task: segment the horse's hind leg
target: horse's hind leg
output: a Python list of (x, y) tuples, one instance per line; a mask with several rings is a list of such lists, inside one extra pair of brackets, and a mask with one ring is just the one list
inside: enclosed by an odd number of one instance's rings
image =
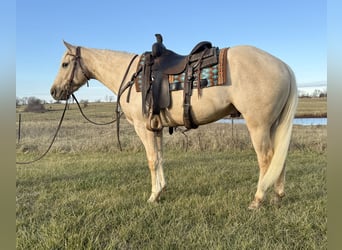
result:
[(274, 189), (275, 193), (274, 196), (271, 201), (274, 205), (280, 205), (280, 203), (282, 199), (285, 195), (284, 186), (285, 188), (285, 164), (283, 168), (283, 169), (278, 179), (277, 180), (274, 185)]
[(152, 202), (158, 201), (161, 193), (164, 189), (166, 187), (166, 183), (163, 170), (162, 142), (162, 135), (163, 137), (162, 131), (156, 132), (152, 132), (146, 129), (145, 125), (141, 126), (137, 125), (135, 129), (142, 142), (144, 145), (148, 162), (149, 167), (151, 176), (151, 182), (152, 188), (150, 197), (147, 201)]
[(266, 127), (262, 127), (252, 128), (249, 127), (249, 129), (253, 145), (256, 152), (259, 168), (259, 177), (257, 191), (256, 191), (254, 199), (250, 205), (248, 209), (256, 209), (260, 207), (264, 199), (265, 194), (267, 187), (266, 189), (260, 185), (263, 178), (269, 166), (273, 156), (273, 150), (272, 141), (270, 135), (270, 129)]

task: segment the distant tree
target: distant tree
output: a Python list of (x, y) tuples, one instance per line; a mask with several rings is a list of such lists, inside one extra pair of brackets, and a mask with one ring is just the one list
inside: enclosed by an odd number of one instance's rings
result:
[(29, 97), (27, 100), (27, 106), (24, 111), (27, 112), (45, 112), (46, 110), (45, 106), (43, 105), (43, 101), (35, 97)]
[(326, 88), (324, 89), (323, 90), (319, 95), (320, 98), (327, 97), (327, 89)]
[(327, 97), (327, 93), (325, 92), (326, 93), (323, 92), (321, 93), (320, 93), (319, 97), (322, 98)]
[(312, 94), (312, 97), (319, 97), (319, 96), (321, 92), (321, 90), (317, 89), (316, 88)]
[(309, 95), (310, 94), (305, 91), (299, 91), (298, 94), (299, 98), (311, 98), (311, 96)]
[(24, 97), (22, 98), (21, 99), (21, 104), (23, 105), (27, 105), (28, 101), (28, 97)]
[(305, 91), (301, 90), (298, 91), (298, 96), (301, 98), (307, 96), (307, 93)]
[(84, 105), (82, 106), (85, 108), (88, 106), (89, 102), (88, 100), (81, 100), (80, 103)]

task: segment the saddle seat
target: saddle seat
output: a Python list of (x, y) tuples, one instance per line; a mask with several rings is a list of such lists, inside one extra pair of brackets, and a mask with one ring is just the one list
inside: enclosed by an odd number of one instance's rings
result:
[(167, 49), (164, 50), (162, 54), (158, 57), (154, 59), (154, 65), (152, 66), (152, 70), (155, 70), (163, 72), (163, 74), (173, 75), (183, 73), (186, 68), (187, 65), (199, 59), (199, 58), (198, 54), (206, 49), (208, 49), (212, 48), (212, 44), (211, 43), (207, 41), (203, 41), (203, 42), (198, 43), (192, 50), (189, 55), (183, 56), (185, 55), (180, 55), (171, 50)]

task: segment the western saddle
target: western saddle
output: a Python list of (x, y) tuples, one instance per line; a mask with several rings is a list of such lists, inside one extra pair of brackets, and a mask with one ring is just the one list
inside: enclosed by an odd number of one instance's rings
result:
[[(191, 99), (194, 80), (196, 77), (198, 92), (201, 88), (200, 79), (200, 73), (202, 68), (209, 67), (218, 64), (218, 48), (213, 46), (210, 42), (204, 41), (197, 44), (192, 50), (189, 55), (185, 56), (180, 55), (166, 48), (163, 43), (163, 37), (159, 34), (155, 34), (157, 41), (152, 46), (152, 52), (145, 52), (145, 63), (142, 70), (143, 74), (143, 81), (141, 89), (142, 93), (142, 107), (144, 115), (148, 116), (147, 128), (152, 131), (158, 131), (162, 129), (162, 123), (160, 117), (160, 110), (169, 107), (171, 103), (171, 99), (170, 88), (168, 78), (169, 75), (176, 75), (181, 73), (185, 73), (183, 95), (184, 99), (183, 104), (183, 114), (184, 126), (189, 129), (198, 127), (193, 118), (191, 107)], [(169, 132), (172, 133), (172, 127)]]

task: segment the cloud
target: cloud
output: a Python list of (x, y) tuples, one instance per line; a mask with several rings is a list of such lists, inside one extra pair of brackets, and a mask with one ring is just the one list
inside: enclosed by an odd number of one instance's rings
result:
[(327, 87), (327, 81), (325, 80), (321, 80), (323, 81), (319, 81), (304, 83), (298, 83), (298, 87), (300, 88), (301, 87)]

